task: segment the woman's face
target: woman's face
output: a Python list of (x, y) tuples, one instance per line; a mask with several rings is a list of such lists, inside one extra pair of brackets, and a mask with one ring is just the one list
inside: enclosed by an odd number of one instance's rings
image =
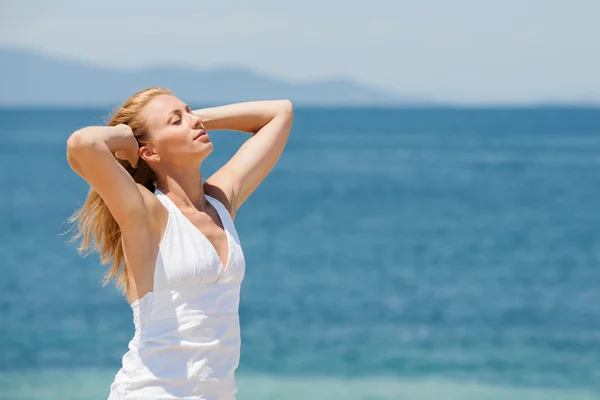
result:
[(142, 146), (142, 157), (148, 161), (158, 162), (165, 165), (183, 165), (191, 163), (199, 163), (213, 151), (213, 145), (203, 126), (201, 118), (193, 114), (191, 108), (176, 97), (171, 95), (159, 95), (148, 103), (142, 112), (142, 116), (146, 119), (149, 129), (151, 143), (147, 146)]

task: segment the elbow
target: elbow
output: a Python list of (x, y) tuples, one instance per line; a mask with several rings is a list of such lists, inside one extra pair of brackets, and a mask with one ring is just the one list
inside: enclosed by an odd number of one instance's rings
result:
[(281, 100), (281, 103), (282, 111), (286, 113), (294, 115), (293, 114), (293, 104), (291, 100), (287, 99), (285, 100)]
[(81, 157), (81, 154), (85, 152), (94, 146), (93, 141), (89, 139), (89, 135), (85, 134), (85, 128), (78, 130), (71, 134), (67, 141), (66, 146), (67, 159), (70, 165), (75, 160)]
[(81, 131), (75, 131), (68, 139), (66, 145), (66, 155), (67, 161), (71, 168), (76, 171), (80, 170), (80, 166), (77, 160), (82, 148), (84, 147), (84, 139), (82, 136)]
[(294, 112), (292, 101), (288, 99), (284, 100), (280, 100), (280, 114), (284, 115), (287, 119), (292, 120), (293, 120)]
[(81, 147), (82, 147), (83, 139), (80, 131), (76, 131), (71, 134), (67, 141), (66, 145), (67, 158), (70, 162)]
[(78, 132), (74, 132), (68, 139), (66, 145), (67, 143), (66, 150), (66, 155), (67, 161), (69, 165), (73, 170), (78, 171), (80, 167), (76, 157), (77, 150), (81, 145), (81, 140), (80, 136)]
[(70, 136), (67, 141), (67, 151), (69, 152), (73, 152), (84, 147), (88, 144), (82, 130), (78, 130), (73, 133)]

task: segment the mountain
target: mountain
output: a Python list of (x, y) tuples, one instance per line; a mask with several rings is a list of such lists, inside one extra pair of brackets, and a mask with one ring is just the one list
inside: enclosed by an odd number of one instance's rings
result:
[(335, 79), (304, 83), (287, 82), (270, 78), (250, 70), (239, 68), (220, 68), (199, 70), (176, 67), (159, 67), (135, 70), (123, 70), (94, 67), (80, 62), (57, 59), (45, 55), (10, 49), (0, 49), (0, 106), (21, 106), (26, 105), (47, 106), (102, 106), (119, 104), (132, 94), (147, 87), (160, 86), (169, 88), (179, 97), (189, 103), (200, 104), (221, 104), (230, 102), (265, 99), (288, 98), (298, 104), (317, 105), (387, 105), (405, 103), (400, 97), (392, 93), (387, 93), (350, 80)]

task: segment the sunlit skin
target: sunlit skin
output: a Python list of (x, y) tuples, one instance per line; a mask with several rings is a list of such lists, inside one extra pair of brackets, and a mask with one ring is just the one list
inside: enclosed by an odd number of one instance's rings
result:
[[(291, 127), (293, 116), (291, 102), (283, 100), (248, 102), (198, 110), (193, 110), (182, 100), (171, 94), (160, 94), (150, 100), (139, 113), (149, 130), (148, 142), (139, 145), (128, 126), (88, 127), (73, 133), (66, 145), (69, 163), (100, 195), (119, 225), (124, 257), (128, 272), (129, 292), (127, 296), (131, 302), (152, 291), (154, 265), (162, 236), (168, 220), (168, 211), (151, 190), (134, 180), (116, 161), (115, 157), (128, 161), (136, 168), (141, 158), (156, 174), (155, 186), (172, 200), (186, 217), (206, 236), (217, 252), (223, 264), (227, 264), (227, 238), (217, 212), (205, 197), (209, 195), (221, 202), (234, 219), (239, 208), (274, 167), (284, 149)], [(201, 163), (215, 149), (208, 134), (212, 130), (234, 130), (252, 134), (230, 160), (205, 181), (201, 174)]]
[(153, 163), (153, 167), (158, 171), (164, 168), (177, 169), (189, 169), (199, 167), (202, 161), (212, 152), (214, 147), (204, 126), (201, 117), (193, 112), (191, 108), (175, 96), (161, 95), (150, 102), (143, 111), (142, 115), (146, 120), (150, 130), (153, 145), (143, 146), (140, 150), (140, 156), (148, 162)]

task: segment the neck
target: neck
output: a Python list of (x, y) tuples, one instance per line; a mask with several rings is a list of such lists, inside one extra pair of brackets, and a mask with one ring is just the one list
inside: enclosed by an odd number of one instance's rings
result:
[(206, 208), (207, 202), (204, 191), (202, 177), (199, 166), (196, 166), (183, 169), (179, 166), (177, 169), (161, 171), (156, 187), (161, 191), (169, 196), (177, 206), (192, 206), (201, 211)]

